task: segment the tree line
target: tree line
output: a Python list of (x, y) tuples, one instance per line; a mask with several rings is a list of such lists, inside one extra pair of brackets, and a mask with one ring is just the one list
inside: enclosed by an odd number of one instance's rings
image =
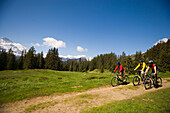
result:
[(117, 65), (116, 62), (119, 61), (125, 68), (127, 73), (132, 74), (134, 73), (133, 69), (136, 67), (140, 60), (144, 60), (147, 64), (149, 60), (152, 60), (157, 64), (159, 69), (163, 72), (170, 71), (170, 41), (169, 39), (167, 43), (160, 43), (146, 51), (145, 53), (140, 52), (142, 51), (137, 51), (135, 55), (132, 55), (126, 56), (126, 53), (124, 52), (120, 55), (119, 56), (112, 52), (108, 54), (102, 54), (98, 55), (95, 57), (90, 61), (85, 60), (81, 58), (77, 60), (78, 59), (70, 60), (63, 62), (62, 60), (59, 56), (58, 49), (56, 48), (49, 49), (49, 50), (45, 58), (43, 56), (43, 52), (39, 53), (36, 54), (35, 48), (31, 47), (27, 52), (23, 50), (21, 55), (17, 60), (11, 49), (7, 52), (3, 50), (1, 51), (0, 52), (0, 70), (5, 70), (26, 69), (49, 69), (63, 71), (77, 71), (82, 72), (93, 71), (94, 69), (98, 69), (102, 73), (106, 70), (112, 72)]

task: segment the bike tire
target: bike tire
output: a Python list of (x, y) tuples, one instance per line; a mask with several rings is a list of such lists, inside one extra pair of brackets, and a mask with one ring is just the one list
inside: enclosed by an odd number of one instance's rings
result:
[(144, 80), (144, 86), (146, 90), (151, 88), (151, 83), (152, 85), (150, 78), (148, 78)]
[(118, 85), (118, 81), (116, 77), (113, 77), (111, 80), (111, 85), (114, 87)]
[(161, 87), (162, 85), (162, 79), (159, 77), (157, 77), (157, 81), (156, 85), (158, 86), (155, 87)]
[(133, 79), (133, 85), (135, 86), (139, 85), (140, 81), (140, 78), (137, 76), (136, 75)]

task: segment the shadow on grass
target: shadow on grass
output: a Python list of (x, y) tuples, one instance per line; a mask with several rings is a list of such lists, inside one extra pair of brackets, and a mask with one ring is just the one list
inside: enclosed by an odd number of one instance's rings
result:
[(129, 82), (124, 82), (120, 83), (120, 85), (127, 85), (131, 83)]

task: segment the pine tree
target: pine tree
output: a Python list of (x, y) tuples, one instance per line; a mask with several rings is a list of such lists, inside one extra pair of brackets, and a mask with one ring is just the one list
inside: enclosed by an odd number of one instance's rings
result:
[(7, 55), (6, 51), (2, 50), (1, 52), (0, 50), (0, 70), (5, 70), (7, 66)]
[(137, 66), (139, 64), (140, 60), (144, 59), (142, 58), (142, 54), (140, 50), (139, 52), (136, 52), (135, 56), (134, 65)]
[(24, 63), (24, 68), (27, 69), (34, 69), (36, 64), (35, 59), (35, 48), (32, 46), (26, 54), (25, 56)]
[(91, 71), (95, 69), (96, 69), (97, 65), (96, 61), (96, 57), (92, 59), (89, 63), (89, 70)]
[(61, 62), (62, 62), (60, 58), (59, 59), (58, 49), (54, 48), (49, 50), (45, 59), (45, 68), (55, 70), (62, 70)]
[(40, 60), (41, 54), (39, 53), (37, 54), (36, 54), (34, 58), (35, 66), (36, 69), (40, 69)]
[(82, 62), (81, 58), (79, 58), (78, 67), (79, 72), (83, 72), (82, 71), (83, 66), (82, 68)]
[(69, 62), (69, 71), (73, 71), (73, 61), (71, 59)]
[(119, 60), (122, 65), (125, 66), (126, 62), (126, 56), (125, 52), (122, 52), (122, 55), (120, 56), (120, 60)]
[(160, 66), (158, 66), (161, 72), (165, 72), (169, 70), (167, 69), (168, 67), (168, 55), (163, 49), (160, 54), (159, 65)]
[(23, 69), (23, 65), (24, 61), (23, 50), (20, 57), (17, 61), (17, 69)]
[(45, 60), (44, 62), (43, 52), (41, 52), (39, 62), (39, 68), (42, 69), (44, 68)]
[(129, 74), (135, 74), (134, 69), (133, 60), (132, 62), (131, 56), (127, 56), (126, 59), (126, 72)]
[(46, 69), (50, 69), (50, 59), (51, 55), (51, 51), (50, 48), (45, 58), (45, 67)]
[(15, 56), (12, 51), (12, 49), (9, 49), (9, 51), (7, 57), (7, 68), (8, 70), (12, 70), (16, 69), (16, 60)]
[(68, 62), (63, 62), (63, 71), (69, 71), (69, 62), (67, 61)]
[(104, 71), (104, 67), (102, 66), (101, 65), (100, 73), (103, 73)]
[(78, 65), (76, 59), (73, 63), (73, 71), (77, 71)]

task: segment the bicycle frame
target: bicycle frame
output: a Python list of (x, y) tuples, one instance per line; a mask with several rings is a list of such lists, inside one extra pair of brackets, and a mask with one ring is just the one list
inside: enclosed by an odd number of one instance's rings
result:
[(156, 77), (156, 75), (151, 74), (153, 73), (148, 73), (149, 77), (149, 79), (150, 77), (153, 82)]
[(136, 70), (138, 74), (138, 76), (141, 78), (142, 82), (144, 77), (145, 76), (141, 75), (141, 70)]
[(121, 81), (122, 80), (118, 77), (120, 76), (123, 77), (118, 73), (119, 72), (115, 73), (117, 75), (115, 77), (119, 80), (117, 81)]

